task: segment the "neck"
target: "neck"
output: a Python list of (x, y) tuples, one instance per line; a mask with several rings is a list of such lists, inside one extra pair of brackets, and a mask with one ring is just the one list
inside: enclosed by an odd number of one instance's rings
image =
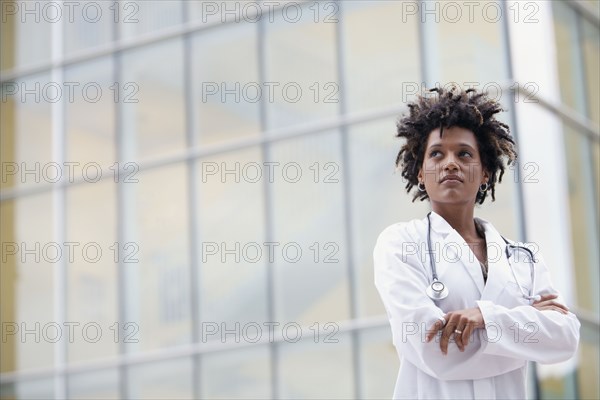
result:
[(432, 210), (445, 219), (450, 225), (454, 229), (460, 234), (463, 239), (474, 239), (478, 238), (478, 234), (476, 228), (473, 215), (474, 208), (462, 205), (457, 206), (451, 205), (452, 206), (432, 204)]

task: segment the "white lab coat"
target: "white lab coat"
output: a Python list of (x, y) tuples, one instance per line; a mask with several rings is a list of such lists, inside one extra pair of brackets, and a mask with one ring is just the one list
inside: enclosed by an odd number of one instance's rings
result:
[[(431, 242), (439, 279), (449, 288), (449, 297), (435, 302), (427, 296), (425, 290), (430, 285), (432, 275), (427, 250), (427, 218), (389, 226), (379, 236), (374, 251), (374, 279), (392, 328), (392, 341), (401, 360), (393, 398), (422, 399), (526, 399), (527, 361), (554, 363), (571, 358), (578, 348), (580, 323), (574, 314), (565, 315), (556, 311), (539, 311), (530, 305), (530, 301), (524, 298), (512, 275), (505, 253), (506, 243), (490, 222), (478, 219), (483, 224), (488, 250), (489, 273), (485, 286), (479, 262), (462, 237), (437, 213), (431, 212)], [(424, 341), (426, 332), (440, 317), (449, 312), (479, 306), (486, 324), (486, 329), (477, 329), (464, 352), (460, 352), (453, 338), (449, 343), (447, 355), (443, 355), (439, 346), (439, 335), (429, 343)], [(524, 251), (517, 251), (511, 259), (517, 278), (528, 296), (532, 284), (530, 267)], [(534, 294), (557, 293), (552, 285), (547, 267), (538, 252), (536, 256)], [(560, 296), (557, 300), (565, 304)]]

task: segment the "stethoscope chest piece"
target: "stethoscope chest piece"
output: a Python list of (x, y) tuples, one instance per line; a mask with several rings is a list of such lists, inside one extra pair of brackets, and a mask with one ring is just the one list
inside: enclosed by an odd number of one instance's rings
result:
[(449, 293), (448, 289), (443, 283), (436, 279), (427, 287), (426, 292), (429, 297), (433, 300), (441, 300), (447, 297)]

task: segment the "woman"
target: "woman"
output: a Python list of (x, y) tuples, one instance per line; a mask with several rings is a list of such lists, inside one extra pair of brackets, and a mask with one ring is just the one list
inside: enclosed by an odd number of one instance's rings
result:
[(514, 143), (507, 125), (494, 119), (501, 108), (498, 103), (472, 89), (465, 91), (432, 89), (434, 96), (423, 96), (409, 106), (410, 114), (398, 121), (397, 137), (407, 139), (396, 158), (396, 165), (402, 167), (402, 175), (407, 181), (407, 192), (418, 186), (413, 199), (429, 200), (432, 210), (425, 218), (391, 225), (380, 234), (374, 250), (375, 282), (391, 324), (393, 341), (401, 361), (393, 398), (478, 399), (526, 399), (527, 361), (553, 363), (569, 359), (577, 351), (580, 323), (551, 284), (547, 267), (540, 255), (504, 239), (492, 224), (473, 215), (475, 203), (482, 204), (489, 194), (495, 200), (495, 186), (504, 173), (504, 157), (510, 165), (516, 158)]

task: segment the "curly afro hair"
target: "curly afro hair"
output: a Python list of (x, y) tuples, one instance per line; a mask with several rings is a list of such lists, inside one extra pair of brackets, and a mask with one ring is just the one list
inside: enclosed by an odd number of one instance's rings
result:
[[(396, 167), (402, 167), (402, 177), (408, 181), (405, 187), (408, 194), (418, 183), (418, 173), (423, 163), (425, 150), (429, 135), (435, 128), (440, 128), (440, 138), (444, 128), (459, 127), (472, 131), (475, 135), (484, 169), (490, 174), (488, 183), (493, 202), (495, 198), (495, 187), (496, 181), (501, 182), (505, 169), (503, 157), (508, 159), (507, 165), (514, 163), (517, 157), (514, 140), (510, 134), (509, 126), (495, 119), (495, 115), (503, 110), (498, 102), (489, 98), (485, 94), (474, 89), (462, 90), (458, 91), (454, 86), (448, 91), (438, 87), (428, 90), (432, 95), (418, 96), (416, 101), (408, 104), (409, 115), (400, 118), (397, 123), (397, 132), (396, 137), (407, 139), (396, 157)], [(422, 201), (428, 198), (428, 194), (417, 190), (413, 198), (413, 202), (418, 198)], [(475, 202), (480, 204), (484, 202), (488, 192), (478, 192)]]

